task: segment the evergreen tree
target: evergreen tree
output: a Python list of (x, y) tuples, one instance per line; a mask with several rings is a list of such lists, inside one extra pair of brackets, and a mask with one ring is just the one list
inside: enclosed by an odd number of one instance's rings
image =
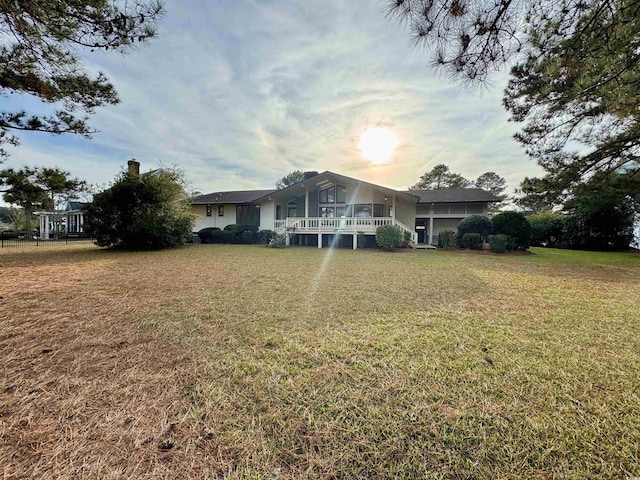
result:
[(423, 174), (418, 182), (410, 188), (414, 190), (425, 189), (455, 189), (466, 188), (472, 185), (472, 183), (461, 175), (450, 171), (449, 167), (443, 164), (438, 164), (431, 170)]
[[(4, 33), (0, 42), (0, 92), (4, 95), (15, 93), (31, 96), (46, 104), (55, 105), (56, 110), (48, 114), (29, 112), (22, 110), (0, 112), (0, 143), (17, 145), (19, 141), (12, 131), (38, 131), (52, 133), (75, 133), (88, 137), (93, 131), (87, 124), (88, 116), (99, 106), (118, 103), (118, 97), (113, 86), (102, 72), (93, 77), (83, 71), (80, 61), (80, 50), (92, 51), (96, 50), (126, 52), (135, 44), (146, 41), (154, 35), (154, 26), (162, 11), (162, 4), (154, 0), (48, 0), (44, 1), (0, 1), (0, 30)], [(4, 148), (0, 148), (0, 157), (8, 155)]]
[(86, 182), (70, 177), (68, 172), (55, 168), (25, 168), (19, 170), (7, 169), (0, 171), (0, 190), (3, 194), (4, 201), (18, 206), (24, 209), (25, 221), (27, 233), (32, 230), (32, 212), (38, 209), (51, 210), (56, 209), (56, 202), (59, 206), (62, 200), (70, 200), (86, 190)]
[(194, 216), (191, 212), (189, 197), (184, 189), (185, 183), (179, 171), (164, 169), (142, 174), (126, 172), (117, 177), (112, 186), (95, 196), (87, 211), (86, 230), (94, 236), (99, 246), (144, 250), (162, 249), (183, 244), (192, 232)]
[(304, 179), (304, 172), (300, 170), (294, 170), (277, 181), (275, 185), (276, 189), (280, 190), (288, 187), (289, 186), (299, 182)]

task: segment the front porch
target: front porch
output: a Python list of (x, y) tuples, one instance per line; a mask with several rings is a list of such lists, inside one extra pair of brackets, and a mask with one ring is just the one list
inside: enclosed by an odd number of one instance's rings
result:
[(353, 249), (357, 248), (358, 243), (357, 239), (359, 235), (375, 235), (377, 228), (386, 225), (394, 225), (400, 228), (404, 232), (408, 233), (410, 239), (413, 243), (417, 243), (417, 233), (393, 217), (287, 217), (286, 219), (274, 221), (274, 230), (280, 234), (287, 234), (286, 239), (288, 246), (290, 241), (290, 235), (317, 235), (317, 244), (318, 248), (322, 248), (323, 243), (322, 236), (327, 234), (336, 235), (353, 235)]

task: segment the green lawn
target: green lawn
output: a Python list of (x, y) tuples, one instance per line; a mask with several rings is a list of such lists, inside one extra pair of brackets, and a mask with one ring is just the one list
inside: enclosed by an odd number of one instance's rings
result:
[[(1, 322), (0, 350), (9, 351), (3, 368), (7, 387), (2, 395), (0, 433), (11, 441), (0, 445), (0, 461), (9, 476), (70, 477), (80, 463), (88, 478), (178, 478), (628, 478), (640, 476), (640, 255), (533, 249), (531, 255), (468, 254), (448, 252), (387, 252), (294, 248), (275, 250), (251, 246), (196, 245), (165, 252), (129, 253), (70, 247), (40, 252), (0, 252), (5, 298), (0, 307), (14, 313)], [(46, 390), (35, 404), (27, 390), (44, 382), (42, 375), (68, 387)], [(45, 422), (60, 421), (59, 409), (82, 418), (63, 429), (44, 429)], [(70, 389), (70, 376), (92, 384), (92, 388)], [(31, 355), (38, 358), (33, 375), (21, 372)], [(42, 360), (42, 348), (50, 343), (55, 355)], [(35, 408), (32, 422), (25, 426), (19, 421)], [(46, 401), (53, 401), (59, 408), (49, 413)], [(160, 449), (162, 440), (172, 442), (172, 449)], [(34, 332), (42, 321), (45, 337)], [(93, 358), (98, 369), (85, 371)], [(91, 404), (93, 415), (80, 415)], [(68, 305), (80, 305), (70, 314)]]

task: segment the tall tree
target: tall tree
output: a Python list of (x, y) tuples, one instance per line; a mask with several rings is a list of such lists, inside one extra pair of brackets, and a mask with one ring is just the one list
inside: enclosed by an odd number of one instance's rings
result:
[(177, 170), (165, 168), (143, 174), (125, 172), (119, 175), (111, 187), (96, 195), (88, 210), (87, 230), (95, 237), (99, 246), (144, 250), (162, 249), (184, 244), (192, 232), (194, 218), (189, 199), (184, 190), (185, 182), (182, 174)]
[(304, 179), (304, 172), (300, 170), (294, 170), (277, 181), (275, 185), (278, 190), (286, 188), (289, 186), (299, 182)]
[(25, 210), (25, 219), (27, 232), (32, 231), (32, 212), (37, 209), (54, 210), (57, 202), (73, 199), (87, 188), (86, 182), (70, 177), (68, 172), (55, 168), (25, 168), (19, 170), (7, 169), (0, 171), (0, 192), (3, 192), (3, 199), (8, 203), (16, 205)]
[(545, 179), (525, 177), (516, 191), (516, 197), (514, 203), (524, 210), (531, 213), (539, 213), (544, 211), (553, 209), (554, 206), (561, 204), (556, 196), (550, 193), (548, 185)]
[(431, 170), (423, 174), (418, 182), (409, 189), (453, 189), (466, 188), (472, 185), (472, 183), (461, 175), (450, 171), (449, 167), (443, 164), (438, 164)]
[(36, 172), (37, 183), (49, 194), (53, 209), (59, 209), (68, 201), (77, 199), (80, 194), (87, 191), (88, 187), (87, 182), (76, 178), (71, 178), (69, 172), (56, 168), (42, 168)]
[(495, 172), (485, 172), (478, 177), (474, 183), (476, 187), (481, 188), (490, 192), (497, 196), (504, 197), (504, 192), (506, 188), (506, 180)]
[(526, 124), (516, 137), (526, 148), (529, 155), (544, 168), (549, 192), (558, 195), (571, 192), (574, 188), (587, 181), (592, 184), (595, 174), (605, 185), (614, 173), (640, 173), (640, 38), (640, 3), (636, 0), (598, 1), (577, 20), (573, 33), (565, 38), (558, 34), (559, 21), (542, 24), (525, 61), (515, 66), (505, 94), (505, 105), (515, 120)]
[(28, 235), (32, 230), (32, 219), (33, 211), (40, 208), (45, 209), (51, 206), (51, 201), (49, 196), (39, 184), (38, 186), (36, 177), (37, 173), (36, 169), (25, 168), (21, 170), (8, 169), (0, 172), (0, 185), (3, 189), (3, 198), (5, 202), (16, 205), (24, 209), (26, 230)]
[[(134, 44), (145, 41), (155, 35), (154, 27), (162, 11), (162, 3), (154, 0), (39, 0), (35, 1), (0, 1), (0, 30), (4, 33), (0, 42), (0, 92), (4, 95), (11, 93), (25, 94), (55, 107), (53, 112), (45, 114), (21, 110), (0, 112), (0, 144), (18, 144), (19, 140), (11, 131), (39, 131), (57, 134), (74, 133), (89, 137), (93, 131), (87, 124), (88, 117), (99, 106), (118, 103), (119, 99), (113, 86), (102, 73), (92, 76), (83, 71), (80, 62), (80, 50), (95, 50), (127, 52)], [(5, 148), (0, 148), (0, 158), (7, 155)]]
[(474, 2), (459, 0), (394, 0), (389, 2), (389, 11), (410, 23), (415, 42), (432, 49), (434, 62), (457, 79), (474, 82), (485, 80), (490, 72), (513, 60), (518, 61), (511, 71), (512, 78), (505, 93), (504, 104), (515, 121), (525, 123), (517, 138), (527, 149), (528, 154), (545, 169), (549, 195), (570, 194), (573, 188), (590, 180), (595, 172), (616, 173), (639, 171), (640, 140), (640, 3), (636, 0), (559, 0), (555, 2), (540, 0), (481, 0)]
[(0, 223), (3, 223), (8, 224), (12, 222), (12, 218), (10, 208), (0, 206)]

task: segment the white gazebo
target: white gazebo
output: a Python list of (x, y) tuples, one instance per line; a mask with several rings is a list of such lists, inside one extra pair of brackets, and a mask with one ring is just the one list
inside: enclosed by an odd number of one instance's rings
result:
[(50, 238), (52, 232), (57, 232), (67, 236), (70, 235), (76, 235), (81, 236), (84, 232), (85, 216), (88, 203), (76, 202), (68, 202), (64, 211), (52, 212), (35, 212), (39, 219), (39, 225), (40, 239), (47, 240)]

